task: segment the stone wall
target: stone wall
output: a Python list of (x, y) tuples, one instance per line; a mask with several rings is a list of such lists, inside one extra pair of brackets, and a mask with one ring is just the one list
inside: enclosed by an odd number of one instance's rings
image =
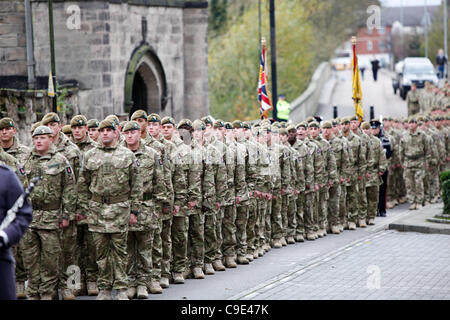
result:
[[(57, 78), (63, 80), (76, 79), (79, 84), (79, 103), (80, 111), (88, 116), (100, 119), (111, 113), (124, 113), (124, 90), (127, 67), (134, 50), (142, 44), (142, 17), (146, 17), (148, 28), (145, 41), (153, 50), (160, 60), (165, 73), (169, 100), (161, 115), (172, 115), (178, 120), (184, 117), (196, 118), (207, 114), (209, 110), (207, 63), (207, 8), (186, 8), (180, 5), (162, 6), (134, 5), (119, 1), (65, 1), (53, 3), (54, 17), (56, 67)], [(48, 14), (47, 2), (32, 1), (34, 46), (35, 44), (36, 76), (47, 76), (50, 69)], [(69, 30), (66, 25), (70, 13), (66, 12), (67, 8), (75, 3), (81, 10), (81, 30)]]
[(25, 14), (24, 1), (0, 1), (0, 75), (9, 76), (27, 75), (26, 56)]
[[(35, 122), (40, 121), (45, 114), (52, 111), (52, 100), (48, 96), (46, 90), (31, 90), (27, 91), (4, 89), (0, 89), (0, 118), (5, 117), (10, 117), (15, 121), (18, 131), (19, 140), (26, 145), (31, 145), (31, 137), (30, 128)], [(76, 107), (78, 104), (78, 89), (67, 89), (64, 95), (60, 95), (59, 104), (59, 109), (58, 113), (64, 123), (68, 123), (73, 116), (80, 111)]]

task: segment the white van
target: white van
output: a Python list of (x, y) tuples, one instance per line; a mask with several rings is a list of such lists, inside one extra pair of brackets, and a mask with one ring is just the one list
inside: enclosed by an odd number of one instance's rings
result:
[(399, 79), (398, 84), (400, 92), (400, 95), (405, 101), (407, 93), (410, 90), (412, 82), (416, 84), (417, 88), (422, 88), (425, 86), (425, 82), (427, 81), (434, 84), (438, 84), (438, 79), (433, 65), (428, 58), (420, 57), (409, 57), (404, 59), (404, 61), (401, 74), (399, 72)]

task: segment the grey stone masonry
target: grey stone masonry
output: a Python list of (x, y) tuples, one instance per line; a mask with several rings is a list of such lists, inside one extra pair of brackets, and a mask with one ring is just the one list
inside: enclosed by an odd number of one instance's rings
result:
[(26, 43), (25, 28), (24, 1), (15, 0), (17, 1), (0, 1), (0, 75), (10, 76), (13, 75), (20, 75), (24, 76), (27, 74), (26, 63)]

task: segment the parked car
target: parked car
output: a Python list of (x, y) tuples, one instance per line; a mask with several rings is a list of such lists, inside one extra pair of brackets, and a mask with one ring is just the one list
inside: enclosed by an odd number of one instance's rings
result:
[(425, 87), (425, 82), (427, 81), (434, 84), (438, 84), (438, 79), (433, 65), (428, 58), (420, 57), (409, 57), (404, 59), (404, 62), (401, 71), (398, 75), (398, 88), (401, 96), (405, 101), (407, 93), (410, 89), (412, 83), (415, 83), (418, 89)]
[(352, 65), (351, 58), (351, 51), (347, 50), (341, 50), (343, 51), (338, 51), (335, 53), (335, 57), (331, 60), (331, 64), (334, 69), (337, 70), (342, 70), (351, 69)]

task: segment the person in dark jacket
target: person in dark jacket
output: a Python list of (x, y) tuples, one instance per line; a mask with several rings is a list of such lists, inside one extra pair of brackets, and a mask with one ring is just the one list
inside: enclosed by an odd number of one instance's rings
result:
[(380, 67), (379, 63), (380, 63), (378, 59), (374, 58), (376, 57), (374, 55), (372, 62), (371, 60), (372, 70), (373, 78), (375, 82), (377, 81), (377, 77), (378, 71)]
[[(32, 219), (32, 211), (30, 203), (27, 199), (21, 209), (17, 212), (16, 217), (4, 230), (0, 229), (0, 300), (13, 300), (17, 299), (16, 295), (15, 282), (14, 260), (10, 247), (17, 244), (27, 229)], [(24, 191), (18, 178), (14, 172), (6, 166), (0, 164), (0, 225), (6, 217), (8, 211)]]

